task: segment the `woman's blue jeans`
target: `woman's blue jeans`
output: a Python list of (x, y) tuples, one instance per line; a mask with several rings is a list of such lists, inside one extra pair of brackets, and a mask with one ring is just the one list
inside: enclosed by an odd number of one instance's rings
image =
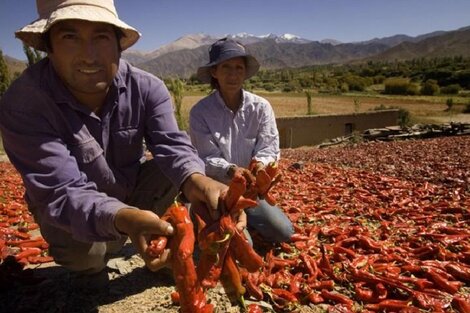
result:
[[(291, 222), (282, 210), (276, 206), (272, 206), (263, 199), (258, 199), (258, 207), (246, 209), (248, 230), (254, 230), (262, 236), (264, 240), (274, 243), (288, 242), (294, 232), (293, 226)], [(252, 245), (252, 238), (248, 238), (248, 239)]]

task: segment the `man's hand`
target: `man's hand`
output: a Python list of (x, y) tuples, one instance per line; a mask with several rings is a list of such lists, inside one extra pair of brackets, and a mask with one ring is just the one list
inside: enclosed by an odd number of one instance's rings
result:
[(186, 198), (190, 201), (192, 205), (199, 206), (202, 204), (206, 206), (212, 219), (216, 220), (220, 217), (219, 206), (219, 198), (228, 190), (228, 186), (199, 173), (194, 173), (187, 178), (183, 184), (181, 189)]
[(122, 208), (117, 212), (115, 219), (115, 225), (117, 230), (128, 235), (137, 250), (144, 260), (147, 267), (152, 271), (156, 271), (164, 267), (169, 266), (170, 249), (165, 249), (161, 256), (157, 258), (151, 257), (147, 252), (148, 244), (151, 235), (158, 235), (171, 236), (174, 232), (173, 228), (170, 223), (162, 220), (154, 213), (150, 211), (130, 208)]

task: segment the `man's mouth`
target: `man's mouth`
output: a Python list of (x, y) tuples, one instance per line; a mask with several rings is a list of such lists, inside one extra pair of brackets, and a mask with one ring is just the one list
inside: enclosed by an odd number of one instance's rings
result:
[(94, 74), (99, 72), (101, 70), (97, 69), (79, 69), (79, 72), (86, 74)]

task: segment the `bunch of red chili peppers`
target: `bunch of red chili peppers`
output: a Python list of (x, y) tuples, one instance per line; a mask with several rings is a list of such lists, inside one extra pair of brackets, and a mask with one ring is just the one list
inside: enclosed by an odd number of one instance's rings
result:
[[(221, 198), (221, 214), (220, 219), (213, 221), (205, 207), (194, 207), (192, 210), (197, 221), (198, 231), (197, 241), (200, 252), (199, 260), (196, 269), (192, 257), (195, 240), (192, 223), (187, 209), (181, 204), (177, 203), (170, 207), (162, 218), (170, 222), (176, 228), (176, 235), (169, 239), (172, 252), (173, 272), (177, 290), (173, 295), (173, 300), (181, 305), (181, 312), (212, 312), (213, 308), (212, 304), (207, 304), (204, 295), (204, 291), (215, 286), (220, 281), (230, 299), (244, 306), (244, 295), (246, 290), (242, 282), (242, 273), (246, 272), (251, 273), (259, 271), (263, 264), (263, 260), (248, 242), (243, 232), (239, 231), (236, 226), (238, 216), (242, 210), (257, 205), (256, 198), (261, 196), (271, 202), (275, 200), (269, 195), (270, 188), (280, 179), (277, 173), (277, 165), (273, 163), (264, 169), (256, 170), (253, 162), (249, 169), (243, 169), (236, 171), (227, 191)], [(151, 240), (148, 252), (155, 256), (159, 255), (167, 245), (168, 239), (163, 236)], [(257, 307), (252, 305), (249, 309), (253, 310)]]

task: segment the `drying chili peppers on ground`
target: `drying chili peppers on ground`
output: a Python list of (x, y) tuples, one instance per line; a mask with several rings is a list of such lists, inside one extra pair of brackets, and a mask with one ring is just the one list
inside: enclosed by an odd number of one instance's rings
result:
[(0, 162), (0, 262), (0, 291), (13, 281), (33, 281), (32, 272), (23, 270), (25, 266), (29, 265), (52, 262), (53, 258), (48, 255), (48, 243), (39, 235), (38, 227), (26, 206), (23, 199), (24, 190), (21, 179), (18, 174), (10, 164)]
[[(250, 304), (240, 306), (239, 312), (470, 312), (470, 148), (470, 136), (461, 136), (409, 141), (360, 143), (344, 147), (292, 149), (281, 150), (282, 159), (275, 170), (281, 175), (271, 187), (259, 186), (256, 192), (269, 190), (266, 195), (285, 211), (294, 224), (295, 232), (290, 242), (277, 245), (266, 244), (253, 233), (255, 250), (249, 250), (244, 240), (239, 240), (230, 211), (240, 202), (239, 210), (250, 204), (250, 184), (239, 177), (234, 178), (232, 190), (238, 190), (239, 198), (225, 195), (225, 211), (220, 220), (213, 222), (198, 217), (197, 232), (192, 235), (201, 251), (199, 260), (194, 262), (195, 276), (206, 296), (205, 303), (208, 310), (211, 302), (206, 292), (219, 281), (227, 286), (225, 290), (238, 302), (242, 297)], [(0, 162), (1, 213), (2, 265), (13, 266), (4, 257), (22, 253), (19, 241), (45, 252), (47, 245), (35, 237), (27, 237), (22, 234), (32, 232), (20, 227), (34, 226), (34, 221), (11, 223), (15, 211), (24, 211), (21, 182), (10, 166)], [(181, 292), (187, 287), (176, 284), (181, 301)], [(168, 237), (162, 246), (171, 245), (172, 239)], [(26, 263), (31, 256), (19, 258)], [(242, 244), (244, 248), (232, 249), (238, 244)], [(201, 295), (199, 290), (189, 296)], [(235, 254), (243, 249), (247, 254)], [(184, 241), (175, 238), (180, 244)]]

